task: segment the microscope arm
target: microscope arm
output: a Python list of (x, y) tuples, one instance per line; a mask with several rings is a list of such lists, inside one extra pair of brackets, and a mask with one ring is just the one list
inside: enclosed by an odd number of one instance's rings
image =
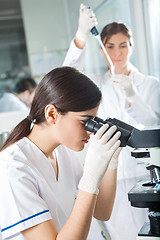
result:
[[(133, 148), (147, 148), (160, 147), (160, 129), (143, 130), (139, 130), (130, 125), (126, 124), (126, 123), (114, 118), (110, 118), (106, 120), (102, 123), (108, 123), (110, 126), (115, 125), (117, 126), (117, 130), (120, 131), (121, 131), (121, 139), (119, 139), (123, 142), (123, 146), (127, 145)], [(100, 121), (102, 119), (96, 118), (96, 120)]]
[(134, 127), (129, 138), (127, 142), (127, 145), (134, 148), (147, 148), (160, 147), (160, 129), (145, 130), (141, 130), (141, 131), (135, 128)]
[(86, 130), (92, 132), (96, 133), (99, 128), (104, 124), (109, 124), (109, 127), (116, 125), (117, 127), (117, 131), (120, 131), (121, 133), (120, 142), (121, 140), (121, 147), (125, 147), (127, 145), (133, 148), (145, 148), (160, 147), (160, 129), (143, 130), (139, 130), (128, 124), (117, 119), (113, 118), (109, 118), (105, 120), (101, 119), (102, 118), (95, 117), (95, 119), (94, 120), (90, 119), (86, 122), (85, 127)]

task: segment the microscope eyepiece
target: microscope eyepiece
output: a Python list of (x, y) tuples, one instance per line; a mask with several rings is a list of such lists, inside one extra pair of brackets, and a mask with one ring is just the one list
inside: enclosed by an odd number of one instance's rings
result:
[(142, 130), (137, 129), (130, 125), (115, 118), (109, 118), (105, 120), (101, 119), (102, 118), (95, 117), (94, 121), (90, 119), (86, 122), (85, 127), (86, 130), (94, 133), (95, 134), (101, 126), (107, 123), (109, 126), (110, 127), (114, 125), (117, 126), (117, 131), (120, 131), (121, 133), (120, 139), (121, 143), (121, 147), (129, 146), (133, 148), (145, 148), (160, 147), (160, 129)]
[(86, 130), (94, 133), (95, 134), (98, 130), (101, 127), (105, 124), (109, 124), (109, 127), (116, 125), (117, 127), (117, 131), (115, 132), (120, 131), (121, 133), (121, 138), (120, 136), (121, 145), (119, 146), (124, 147), (125, 147), (130, 136), (131, 132), (133, 128), (133, 127), (122, 122), (116, 119), (111, 119), (111, 118), (104, 120), (100, 118), (96, 117), (94, 118), (96, 119), (92, 120), (90, 119), (86, 122), (85, 127)]
[(99, 128), (103, 126), (103, 124), (101, 123), (99, 123), (94, 120), (89, 119), (86, 123), (85, 125), (85, 129), (90, 132), (93, 132), (95, 134), (98, 130)]

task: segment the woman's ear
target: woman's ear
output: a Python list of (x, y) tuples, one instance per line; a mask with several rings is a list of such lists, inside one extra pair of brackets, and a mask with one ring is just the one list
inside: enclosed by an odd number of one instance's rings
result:
[(51, 124), (55, 124), (58, 116), (57, 108), (53, 105), (47, 105), (45, 108), (45, 117), (47, 122)]
[(129, 58), (131, 56), (133, 52), (134, 46), (130, 46), (129, 51)]

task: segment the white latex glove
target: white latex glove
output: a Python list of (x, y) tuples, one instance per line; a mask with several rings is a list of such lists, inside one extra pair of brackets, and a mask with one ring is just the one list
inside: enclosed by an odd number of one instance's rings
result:
[(79, 189), (91, 193), (99, 195), (98, 194), (99, 190), (98, 190), (100, 182), (104, 175), (108, 167), (110, 161), (113, 155), (119, 147), (120, 145), (120, 140), (118, 140), (121, 134), (122, 133), (118, 132), (111, 138), (111, 137), (116, 130), (117, 128), (116, 126), (112, 126), (107, 131), (108, 125), (109, 124), (105, 124), (98, 130), (89, 146), (86, 156), (83, 175), (79, 183)]
[(114, 154), (109, 164), (108, 169), (111, 170), (117, 169), (118, 165), (119, 156), (120, 152), (122, 149), (123, 148), (119, 147)]
[(77, 38), (82, 41), (84, 42), (88, 41), (87, 40), (88, 35), (93, 27), (97, 25), (97, 21), (95, 15), (91, 9), (86, 8), (85, 9), (83, 4), (81, 4), (80, 7), (79, 20), (79, 24), (78, 29), (76, 33), (76, 38)]
[(129, 77), (125, 75), (114, 74), (116, 75), (112, 75), (111, 79), (110, 79), (115, 87), (120, 89), (125, 95), (128, 102), (131, 103), (132, 103), (135, 95), (135, 92), (133, 88), (132, 79)]

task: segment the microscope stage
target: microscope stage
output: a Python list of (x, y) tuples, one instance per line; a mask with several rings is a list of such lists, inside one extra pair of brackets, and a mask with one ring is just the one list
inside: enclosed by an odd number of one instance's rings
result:
[(160, 185), (159, 183), (155, 184), (150, 184), (150, 179), (144, 179), (140, 181), (130, 190), (130, 191), (128, 194), (128, 198), (131, 203), (132, 206), (142, 208), (159, 207), (160, 209)]
[(143, 240), (141, 239), (146, 240), (152, 240), (150, 239), (155, 240), (160, 240), (160, 237), (158, 236), (156, 236), (150, 232), (150, 223), (148, 222), (146, 222), (141, 229), (138, 235), (138, 240)]

